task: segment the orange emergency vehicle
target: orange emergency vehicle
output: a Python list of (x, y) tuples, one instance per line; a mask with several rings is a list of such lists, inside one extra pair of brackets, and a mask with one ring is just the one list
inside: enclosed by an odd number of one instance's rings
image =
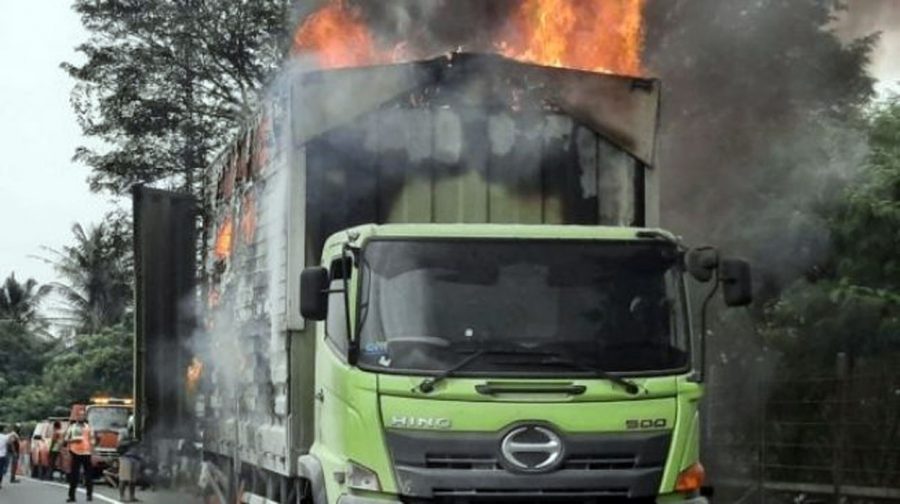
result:
[(129, 419), (133, 413), (133, 399), (107, 398), (101, 397), (92, 399), (91, 403), (86, 408), (86, 419), (96, 438), (97, 442), (94, 448), (93, 464), (96, 474), (111, 465), (118, 457), (118, 452), (120, 437), (128, 431)]

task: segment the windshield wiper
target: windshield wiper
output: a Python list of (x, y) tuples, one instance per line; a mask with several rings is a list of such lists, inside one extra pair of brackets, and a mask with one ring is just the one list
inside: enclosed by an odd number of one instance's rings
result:
[(490, 355), (516, 355), (522, 352), (507, 351), (486, 349), (482, 349), (475, 352), (469, 356), (463, 359), (456, 364), (437, 374), (423, 380), (414, 390), (418, 390), (423, 393), (428, 393), (432, 392), (437, 384), (452, 376), (462, 369), (483, 356)]
[(594, 377), (608, 380), (621, 387), (630, 395), (637, 395), (640, 391), (640, 387), (634, 382), (612, 374), (598, 368), (581, 364), (573, 360), (565, 358), (558, 354), (550, 354), (539, 352), (524, 352), (520, 351), (483, 349), (475, 352), (449, 368), (435, 375), (425, 379), (414, 389), (424, 393), (433, 392), (437, 384), (454, 375), (473, 362), (486, 355), (517, 355), (550, 356), (540, 363), (564, 365), (590, 373)]
[(595, 377), (608, 380), (624, 389), (629, 395), (637, 395), (640, 391), (640, 387), (634, 382), (608, 372), (600, 368), (579, 363), (571, 359), (566, 358), (559, 354), (553, 354), (551, 358), (542, 362), (549, 364), (556, 364), (568, 366), (589, 373)]

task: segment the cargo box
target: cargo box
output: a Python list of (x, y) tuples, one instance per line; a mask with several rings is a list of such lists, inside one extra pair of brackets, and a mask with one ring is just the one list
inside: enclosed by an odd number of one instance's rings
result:
[[(285, 475), (295, 475), (297, 456), (308, 451), (313, 435), (313, 337), (299, 313), (299, 279), (302, 268), (318, 262), (326, 237), (350, 226), (366, 223), (486, 223), (656, 226), (658, 219), (657, 177), (653, 169), (660, 90), (658, 81), (534, 66), (493, 56), (455, 55), (400, 65), (325, 71), (291, 71), (279, 80), (254, 121), (208, 170), (208, 187), (201, 207), (206, 216), (200, 247), (202, 259), (200, 329), (176, 351), (168, 344), (151, 344), (151, 339), (163, 337), (159, 330), (144, 330), (142, 343), (148, 352), (169, 352), (164, 355), (146, 355), (147, 362), (171, 362), (172, 368), (146, 369), (156, 390), (179, 391), (176, 403), (196, 412), (206, 449)], [(196, 386), (185, 377), (199, 368), (203, 370)], [(144, 241), (143, 248), (169, 245)], [(144, 399), (146, 407), (165, 403)]]

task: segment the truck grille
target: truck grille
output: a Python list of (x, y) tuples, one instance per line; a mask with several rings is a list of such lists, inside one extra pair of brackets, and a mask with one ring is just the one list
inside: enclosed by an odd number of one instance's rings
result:
[[(425, 467), (435, 469), (484, 470), (505, 470), (496, 457), (474, 457), (452, 454), (426, 454)], [(636, 467), (637, 462), (635, 457), (575, 457), (567, 459), (562, 465), (562, 469), (575, 470), (601, 470), (632, 469)]]
[(627, 497), (629, 489), (624, 487), (622, 488), (612, 488), (601, 490), (568, 489), (532, 490), (496, 490), (474, 489), (434, 489), (434, 497), (446, 497), (450, 496), (459, 497), (478, 497), (482, 498), (499, 497), (514, 498), (528, 497), (532, 498), (541, 497), (551, 498), (568, 497)]
[(501, 470), (502, 468), (495, 457), (471, 457), (452, 454), (433, 455), (426, 453), (425, 468), (440, 469), (476, 470)]
[(410, 503), (427, 502), (474, 503), (485, 501), (548, 502), (560, 501), (594, 503), (639, 502), (657, 495), (671, 441), (671, 432), (560, 435), (565, 446), (564, 458), (554, 471), (524, 474), (513, 470), (503, 459), (500, 444), (507, 431), (492, 433), (465, 433), (409, 431), (397, 429), (386, 433), (401, 491)]

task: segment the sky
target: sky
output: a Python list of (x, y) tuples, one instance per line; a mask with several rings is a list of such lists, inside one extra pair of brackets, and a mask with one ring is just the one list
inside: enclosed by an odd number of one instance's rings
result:
[(838, 23), (837, 30), (845, 41), (875, 33), (880, 31), (880, 42), (873, 52), (870, 73), (880, 79), (876, 86), (876, 91), (882, 96), (892, 93), (900, 92), (900, 0), (852, 0), (848, 3), (849, 9), (843, 19)]
[(73, 48), (87, 38), (78, 17), (63, 0), (0, 0), (0, 154), (0, 236), (0, 280), (14, 270), (19, 281), (31, 277), (43, 283), (56, 279), (52, 267), (31, 256), (47, 256), (41, 246), (59, 248), (71, 242), (71, 226), (76, 222), (87, 224), (99, 221), (105, 212), (113, 208), (108, 197), (90, 194), (86, 181), (88, 169), (71, 161), (75, 148), (81, 143), (81, 132), (68, 100), (73, 82), (58, 65), (64, 61), (80, 62)]
[[(79, 127), (69, 103), (69, 97), (73, 82), (58, 66), (63, 61), (80, 62), (74, 48), (87, 37), (69, 3), (59, 0), (0, 0), (0, 150), (3, 154), (0, 158), (0, 280), (14, 270), (20, 280), (32, 277), (42, 283), (55, 280), (53, 268), (33, 256), (46, 256), (42, 246), (58, 248), (71, 242), (71, 226), (76, 222), (87, 224), (98, 222), (104, 213), (115, 207), (109, 197), (90, 193), (86, 182), (88, 169), (71, 161), (75, 149), (82, 141)], [(900, 80), (900, 0), (863, 0), (867, 6), (878, 4), (885, 6), (854, 17), (854, 22), (840, 28), (845, 36), (850, 37), (887, 29), (871, 69), (883, 81), (878, 88), (883, 92)]]

